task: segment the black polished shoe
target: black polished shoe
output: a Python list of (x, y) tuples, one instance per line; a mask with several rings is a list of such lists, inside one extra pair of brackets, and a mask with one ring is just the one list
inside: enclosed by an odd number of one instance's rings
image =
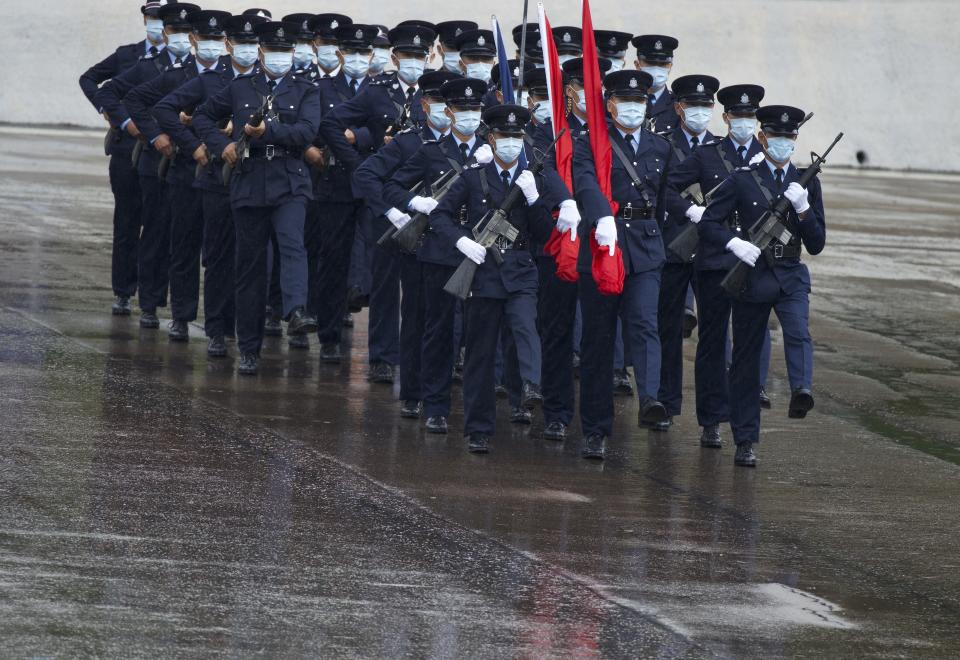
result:
[(626, 368), (619, 370), (615, 370), (613, 378), (613, 390), (614, 394), (631, 396), (633, 393), (633, 386)]
[(318, 323), (316, 318), (306, 312), (303, 307), (297, 307), (291, 313), (288, 320), (287, 334), (290, 336), (298, 336), (312, 333), (318, 331)]
[(392, 366), (386, 363), (380, 362), (371, 364), (368, 377), (371, 382), (385, 384), (393, 384), (394, 380), (394, 371)]
[(523, 385), (521, 395), (521, 407), (527, 410), (533, 410), (543, 405), (543, 396), (539, 386), (531, 381), (526, 381)]
[(420, 401), (405, 401), (401, 403), (400, 416), (406, 419), (419, 419), (422, 412), (422, 405)]
[(801, 419), (805, 418), (808, 412), (814, 408), (814, 401), (811, 391), (807, 389), (796, 389), (792, 394), (788, 412), (788, 417), (794, 419)]
[(351, 314), (350, 313), (346, 313), (343, 318), (342, 325), (346, 328), (353, 328), (355, 324)]
[(667, 421), (669, 417), (665, 408), (662, 404), (651, 397), (648, 397), (641, 402), (638, 417), (638, 422), (641, 427), (646, 427), (651, 428), (661, 422)]
[(358, 313), (369, 304), (369, 296), (365, 295), (357, 287), (352, 287), (348, 290), (347, 297), (347, 305), (349, 313)]
[(301, 350), (310, 350), (310, 343), (308, 335), (293, 335), (288, 337), (288, 346), (290, 349)]
[(129, 316), (132, 312), (131, 305), (128, 297), (124, 296), (117, 296), (113, 302), (111, 311), (113, 316)]
[(499, 384), (495, 386), (495, 393), (496, 397), (501, 399), (503, 398), (507, 398), (509, 395), (507, 388), (503, 385)]
[(653, 423), (649, 425), (650, 429), (657, 432), (668, 432), (672, 426), (673, 422), (672, 417), (668, 417), (664, 420)]
[(510, 421), (511, 423), (516, 424), (530, 425), (532, 422), (532, 415), (529, 410), (517, 407), (513, 407), (511, 412)]
[(168, 336), (170, 341), (177, 342), (187, 342), (189, 339), (189, 333), (188, 326), (186, 322), (174, 320), (170, 322)]
[(433, 416), (428, 418), (426, 425), (426, 432), (432, 434), (448, 434), (448, 427), (446, 417), (442, 416)]
[(147, 311), (142, 311), (139, 321), (140, 327), (146, 329), (154, 329), (159, 328), (159, 320), (155, 312)]
[(753, 443), (745, 443), (737, 445), (735, 457), (735, 465), (746, 467), (756, 467), (757, 463), (757, 458), (753, 448)]
[(694, 311), (690, 309), (685, 309), (683, 324), (683, 335), (684, 339), (692, 337), (693, 330), (698, 327), (698, 320)]
[(325, 342), (321, 344), (320, 353), (320, 361), (324, 363), (335, 364), (339, 364), (342, 359), (341, 347), (339, 343), (335, 342)]
[(271, 337), (278, 337), (283, 335), (283, 330), (280, 318), (277, 316), (273, 315), (272, 310), (268, 309), (264, 324), (264, 336)]
[(489, 436), (481, 433), (473, 433), (468, 436), (468, 452), (476, 454), (485, 454), (489, 452)]
[(241, 357), (237, 372), (241, 375), (257, 375), (259, 364), (259, 357), (253, 353), (244, 353)]
[(583, 441), (581, 452), (581, 456), (586, 459), (603, 461), (605, 457), (605, 437), (599, 434), (594, 433), (586, 436)]
[(226, 356), (228, 351), (223, 336), (216, 336), (209, 339), (207, 351), (208, 356), (217, 358)]
[(704, 426), (700, 439), (700, 446), (704, 448), (718, 449), (722, 448), (722, 442), (720, 432), (719, 425), (711, 425), (707, 426)]
[(545, 439), (562, 442), (566, 439), (566, 425), (559, 421), (555, 421), (549, 423), (544, 430), (543, 435)]
[(768, 395), (765, 390), (765, 388), (760, 388), (760, 405), (762, 409), (771, 409), (772, 406), (770, 397)]

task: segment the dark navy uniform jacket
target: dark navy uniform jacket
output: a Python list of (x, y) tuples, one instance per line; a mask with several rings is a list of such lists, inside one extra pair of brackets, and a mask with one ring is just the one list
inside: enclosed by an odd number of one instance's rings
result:
[[(103, 60), (91, 67), (79, 77), (79, 84), (84, 94), (99, 114), (105, 110), (96, 102), (95, 98), (101, 84), (118, 76), (125, 71), (135, 65), (146, 52), (146, 40), (136, 43), (119, 46), (116, 51)], [(117, 130), (113, 139), (107, 147), (111, 156), (115, 150), (121, 153), (128, 153), (132, 150), (135, 140), (128, 133)]]
[[(767, 190), (773, 199), (778, 198), (791, 182), (798, 181), (801, 171), (791, 164), (785, 173), (782, 190), (778, 189), (775, 177), (765, 160), (753, 166), (736, 171), (727, 183), (716, 192), (701, 221), (698, 228), (701, 243), (716, 251), (724, 250), (727, 243), (738, 235), (727, 225), (727, 219), (736, 211), (743, 231), (748, 231), (770, 206), (760, 186)], [(777, 300), (782, 292), (789, 294), (810, 290), (810, 278), (808, 269), (797, 256), (788, 256), (778, 259), (770, 257), (775, 249), (769, 248), (759, 258), (748, 279), (748, 288), (742, 299), (747, 302), (772, 302)], [(790, 205), (787, 226), (794, 235), (786, 249), (795, 251), (802, 246), (808, 253), (816, 255), (824, 249), (826, 236), (824, 208), (819, 180), (815, 178), (810, 183), (808, 190), (810, 209), (807, 217), (802, 223)], [(760, 185), (754, 180), (753, 171), (760, 177)]]
[[(537, 293), (539, 273), (529, 248), (531, 242), (546, 242), (554, 225), (551, 209), (542, 195), (531, 207), (523, 199), (509, 215), (509, 220), (519, 231), (516, 247), (501, 252), (505, 263), (499, 267), (490, 256), (478, 269), (473, 282), (472, 295), (505, 300), (512, 293)], [(431, 215), (431, 226), (449, 245), (454, 246), (461, 236), (473, 239), (472, 230), (488, 211), (499, 208), (509, 189), (505, 187), (495, 160), (481, 168), (467, 170), (451, 189)], [(522, 170), (518, 165), (510, 182), (514, 182)], [(461, 209), (466, 206), (466, 223), (461, 223)], [(486, 185), (481, 182), (480, 177), (485, 177)]]
[[(384, 190), (384, 199), (388, 206), (407, 212), (407, 207), (414, 194), (409, 191), (423, 181), (428, 187), (453, 168), (450, 158), (461, 166), (465, 164), (480, 145), (486, 144), (481, 138), (475, 137), (467, 159), (459, 147), (460, 141), (450, 133), (439, 140), (432, 139), (426, 140), (412, 156), (405, 158), (400, 167), (386, 183)], [(464, 256), (446, 241), (432, 227), (428, 227), (417, 254), (420, 261), (441, 265), (457, 267)], [(432, 196), (433, 191), (426, 189), (420, 194), (424, 196)]]
[[(153, 113), (153, 107), (166, 96), (187, 82), (198, 78), (200, 74), (196, 60), (186, 66), (176, 65), (158, 76), (134, 88), (124, 98), (124, 105), (141, 132), (151, 144), (158, 137), (166, 132), (157, 122)], [(167, 176), (167, 183), (191, 186), (193, 182), (195, 170), (193, 165), (192, 152), (186, 152), (175, 156)], [(229, 68), (229, 58), (221, 58), (212, 69), (221, 73)]]
[[(429, 127), (425, 126), (419, 130), (412, 128), (400, 132), (395, 138), (385, 145), (375, 154), (364, 161), (353, 174), (353, 188), (359, 198), (363, 199), (375, 218), (384, 215), (394, 205), (387, 202), (385, 198), (385, 184), (401, 166), (417, 152), (425, 140), (435, 140), (435, 135)], [(406, 206), (397, 208), (402, 211), (406, 211)]]
[[(231, 202), (234, 207), (259, 206), (275, 206), (298, 199), (305, 202), (313, 198), (312, 184), (307, 165), (302, 159), (302, 151), (311, 145), (320, 124), (321, 110), (316, 86), (289, 72), (279, 83), (273, 96), (273, 112), (267, 117), (265, 135), (250, 142), (251, 149), (264, 149), (268, 147), (290, 151), (290, 156), (273, 158), (253, 157), (245, 159), (231, 181)], [(219, 156), (230, 142), (238, 140), (246, 124), (270, 95), (266, 76), (262, 71), (237, 77), (199, 107), (193, 118), (193, 127), (211, 152)], [(217, 126), (218, 120), (233, 117), (233, 135), (228, 139)]]
[[(351, 185), (351, 174), (345, 162), (337, 156), (333, 149), (328, 149), (328, 163), (322, 172), (316, 172), (315, 185), (318, 200), (342, 202), (351, 202), (354, 198)], [(356, 95), (350, 86), (346, 76), (342, 70), (335, 75), (324, 79), (320, 73), (314, 81), (318, 89), (323, 114), (326, 118), (340, 105), (360, 94), (372, 80), (368, 77), (359, 80)], [(356, 143), (351, 147), (359, 159), (362, 154), (369, 154), (375, 152), (372, 134), (368, 126), (349, 126), (356, 138)], [(329, 146), (322, 133), (318, 133), (313, 145), (321, 148)]]
[[(405, 106), (409, 106), (409, 117), (418, 127), (425, 124), (426, 118), (420, 105), (421, 93), (418, 87), (409, 101), (395, 73), (382, 75), (369, 82), (357, 96), (339, 105), (330, 113), (325, 115), (320, 128), (321, 137), (332, 150), (337, 159), (352, 173), (366, 157), (382, 146), (387, 129), (397, 120)], [(365, 127), (370, 133), (370, 150), (366, 152), (359, 151), (348, 143), (343, 131), (353, 127)], [(354, 190), (355, 197), (360, 198), (358, 191)]]
[[(94, 97), (94, 103), (103, 109), (109, 117), (112, 124), (119, 129), (131, 117), (124, 101), (126, 96), (136, 87), (157, 77), (174, 67), (175, 58), (165, 49), (155, 57), (147, 56), (140, 59), (135, 65), (104, 84)], [(148, 143), (146, 144), (140, 161), (137, 174), (147, 177), (156, 177), (160, 156)], [(182, 62), (182, 68), (187, 69), (195, 67), (193, 55), (187, 55)], [(139, 129), (139, 123), (134, 120)]]
[[(633, 185), (631, 177), (616, 155), (612, 154), (611, 182), (612, 198), (621, 206), (615, 217), (619, 245), (623, 253), (625, 272), (630, 275), (660, 268), (666, 259), (661, 229), (665, 208), (666, 181), (673, 156), (670, 144), (663, 138), (642, 128), (639, 133), (639, 146), (632, 161), (642, 184), (639, 190)], [(606, 198), (600, 190), (589, 140), (589, 130), (584, 130), (574, 144), (573, 178), (576, 198), (580, 206), (585, 228), (593, 230), (601, 217), (614, 215)], [(591, 240), (582, 240), (577, 272), (590, 273), (592, 264)], [(610, 126), (608, 130), (611, 142), (618, 144), (629, 158), (631, 152), (630, 147), (615, 126)], [(644, 211), (649, 202), (653, 217), (642, 217), (651, 213)]]
[[(730, 137), (717, 138), (698, 147), (693, 154), (682, 162), (673, 164), (668, 178), (668, 211), (671, 224), (684, 225), (689, 222), (684, 213), (694, 204), (678, 194), (697, 182), (704, 196), (729, 178), (731, 170), (746, 166), (754, 155), (763, 151), (757, 139), (752, 139), (743, 161), (736, 152), (737, 146)], [(728, 270), (734, 266), (737, 260), (736, 256), (722, 248), (718, 251), (714, 245), (701, 244), (698, 248), (695, 261), (696, 270)], [(738, 226), (735, 213), (728, 218), (728, 225), (736, 230)], [(668, 245), (670, 239), (665, 239)]]
[(674, 105), (676, 101), (675, 96), (669, 89), (664, 89), (660, 96), (654, 104), (648, 104), (646, 116), (651, 125), (652, 130), (659, 133), (669, 132), (679, 128), (680, 124), (679, 118), (675, 111)]
[[(189, 79), (155, 104), (152, 111), (153, 116), (161, 130), (168, 135), (179, 148), (180, 152), (174, 164), (178, 169), (185, 168), (190, 179), (193, 180), (196, 164), (192, 157), (194, 152), (204, 143), (193, 128), (183, 124), (178, 116), (181, 111), (192, 117), (203, 102), (219, 93), (234, 77), (234, 71), (230, 57), (225, 55), (216, 68)], [(211, 162), (208, 167), (201, 170), (201, 176), (193, 182), (194, 187), (215, 192), (227, 193), (229, 189), (222, 184), (221, 170), (222, 164), (218, 154), (209, 151)], [(175, 177), (172, 171), (169, 177)], [(257, 71), (255, 66), (251, 73)]]
[[(674, 212), (681, 208), (685, 211), (689, 206), (674, 188), (670, 186), (669, 181), (666, 193), (666, 214), (663, 229), (663, 237), (664, 245), (668, 246), (684, 228), (690, 221), (682, 212), (678, 214)], [(671, 177), (678, 166), (687, 160), (694, 153), (701, 149), (692, 150), (682, 128), (678, 126), (675, 130), (664, 136), (670, 144), (673, 151), (673, 159), (671, 165)], [(715, 137), (707, 130), (703, 139), (704, 144), (709, 144), (715, 142)], [(680, 263), (679, 259), (667, 249), (666, 256), (667, 261), (673, 263)]]

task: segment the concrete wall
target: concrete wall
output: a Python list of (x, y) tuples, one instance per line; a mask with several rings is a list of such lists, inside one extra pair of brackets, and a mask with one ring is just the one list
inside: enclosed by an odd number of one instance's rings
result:
[[(960, 171), (960, 127), (952, 120), (944, 125), (930, 121), (940, 113), (953, 115), (960, 100), (955, 70), (960, 61), (955, 0), (898, 2), (891, 0), (674, 0), (668, 3), (593, 1), (595, 27), (675, 35), (680, 41), (674, 75), (703, 72), (717, 76), (723, 85), (752, 81), (766, 86), (768, 102), (796, 105), (817, 115), (802, 132), (800, 151), (824, 148), (840, 129), (847, 134), (836, 152), (835, 163), (855, 164), (855, 152), (863, 150), (874, 167)], [(0, 52), (6, 67), (0, 92), (0, 117), (9, 122), (68, 123), (95, 126), (98, 119), (76, 86), (79, 74), (118, 44), (143, 38), (138, 0), (36, 0), (10, 11), (0, 27)], [(457, 0), (442, 3), (414, 0), (396, 3), (366, 2), (315, 4), (301, 0), (214, 0), (209, 7), (237, 11), (251, 5), (271, 7), (277, 15), (298, 11), (341, 11), (360, 21), (390, 24), (411, 17), (439, 20), (470, 17), (486, 25), (492, 12), (510, 27), (520, 22), (521, 0), (476, 3)], [(548, 0), (547, 7), (553, 25), (580, 24), (578, 1)], [(65, 55), (48, 56), (58, 45), (66, 50)]]

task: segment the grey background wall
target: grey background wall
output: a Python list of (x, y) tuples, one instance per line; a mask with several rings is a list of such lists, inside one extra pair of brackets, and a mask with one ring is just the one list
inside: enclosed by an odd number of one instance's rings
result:
[[(595, 27), (674, 35), (681, 41), (673, 74), (709, 73), (725, 84), (757, 82), (766, 86), (768, 102), (793, 104), (816, 113), (801, 138), (800, 151), (823, 148), (840, 129), (847, 136), (836, 152), (836, 163), (855, 164), (855, 151), (865, 150), (871, 166), (960, 172), (960, 128), (954, 118), (960, 99), (956, 68), (960, 65), (960, 44), (957, 0), (715, 0), (655, 2), (593, 1)], [(98, 126), (99, 119), (78, 89), (78, 74), (120, 44), (143, 38), (139, 0), (36, 0), (8, 5), (0, 31), (0, 54), (5, 64), (0, 94), (0, 118), (12, 122)], [(322, 3), (303, 0), (211, 0), (202, 6), (237, 12), (249, 6), (267, 6), (277, 13), (336, 11), (352, 16), (356, 22), (394, 23), (409, 17), (435, 21), (468, 17), (486, 26), (494, 12), (508, 28), (520, 22), (522, 0), (479, 2), (459, 0), (431, 1)], [(548, 0), (546, 7), (553, 25), (580, 25), (578, 0)]]

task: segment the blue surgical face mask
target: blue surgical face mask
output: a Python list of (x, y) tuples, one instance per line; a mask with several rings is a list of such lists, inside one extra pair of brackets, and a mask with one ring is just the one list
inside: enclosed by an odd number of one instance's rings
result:
[(196, 53), (199, 60), (206, 62), (212, 62), (217, 60), (223, 53), (223, 43), (218, 41), (209, 41), (206, 40), (198, 42)]
[(451, 123), (451, 119), (445, 112), (447, 105), (444, 103), (429, 103), (429, 121), (433, 127), (441, 131), (446, 131), (449, 127)]
[(416, 58), (399, 59), (398, 75), (401, 80), (408, 85), (414, 85), (423, 73), (425, 66), (425, 60)]
[(314, 52), (311, 44), (303, 43), (297, 43), (295, 47), (293, 60), (294, 66), (298, 69), (305, 69), (314, 63), (313, 62)]
[(334, 45), (318, 45), (316, 55), (318, 63), (324, 70), (331, 71), (341, 64), (337, 55), (338, 48)]
[(694, 134), (698, 135), (704, 132), (708, 126), (712, 116), (712, 109), (708, 107), (702, 107), (692, 106), (683, 108), (684, 122), (689, 130)]
[(773, 161), (780, 163), (784, 163), (789, 160), (795, 149), (796, 144), (793, 139), (785, 137), (767, 137), (767, 143), (766, 152)]
[(174, 33), (166, 35), (167, 47), (175, 57), (182, 58), (188, 55), (191, 51), (190, 35), (183, 33)]
[(756, 129), (756, 122), (754, 118), (730, 118), (730, 133), (734, 140), (740, 144), (744, 144), (755, 135)]
[(293, 52), (264, 52), (263, 57), (263, 66), (270, 74), (276, 77), (281, 77), (287, 74), (292, 67), (293, 59)]
[(516, 138), (511, 137), (507, 138), (501, 138), (495, 139), (495, 151), (498, 158), (505, 163), (509, 165), (517, 160), (523, 148), (523, 139), (518, 137)]
[(354, 79), (359, 79), (365, 77), (370, 69), (370, 54), (361, 52), (359, 53), (344, 54), (343, 70), (346, 75)]
[(519, 105), (526, 107), (528, 106), (529, 94), (526, 90), (522, 90)]
[(149, 41), (153, 43), (159, 43), (163, 41), (163, 21), (158, 19), (146, 19), (146, 33)]
[(624, 58), (618, 59), (611, 59), (607, 60), (611, 63), (611, 66), (608, 73), (620, 71), (624, 68)]
[(461, 73), (459, 64), (460, 58), (460, 53), (456, 51), (444, 51), (443, 62), (444, 69), (450, 72), (459, 74)]
[(234, 44), (232, 50), (232, 57), (236, 65), (241, 68), (247, 68), (251, 66), (257, 61), (259, 54), (259, 46), (256, 44)]
[(373, 48), (373, 57), (370, 63), (369, 73), (374, 75), (382, 73), (386, 65), (390, 58), (390, 54), (389, 49), (383, 48)]
[(576, 90), (577, 96), (577, 101), (576, 105), (579, 111), (585, 113), (586, 111), (585, 90), (581, 89), (582, 90)]
[(471, 63), (466, 65), (466, 77), (482, 80), (487, 83), (490, 83), (492, 66), (493, 65), (485, 63)]
[(471, 135), (475, 133), (479, 127), (481, 120), (481, 111), (458, 111), (454, 113), (454, 126), (459, 133), (467, 135)]
[(547, 100), (542, 100), (544, 101), (537, 102), (532, 112), (532, 114), (537, 123), (542, 124), (549, 122), (552, 117), (552, 110)]
[(641, 67), (641, 70), (651, 75), (653, 79), (652, 90), (658, 90), (666, 84), (668, 77), (669, 71), (666, 67), (654, 66), (649, 66), (645, 67)]
[(646, 111), (646, 103), (621, 101), (616, 104), (616, 121), (628, 129), (635, 129), (640, 127), (645, 119)]

